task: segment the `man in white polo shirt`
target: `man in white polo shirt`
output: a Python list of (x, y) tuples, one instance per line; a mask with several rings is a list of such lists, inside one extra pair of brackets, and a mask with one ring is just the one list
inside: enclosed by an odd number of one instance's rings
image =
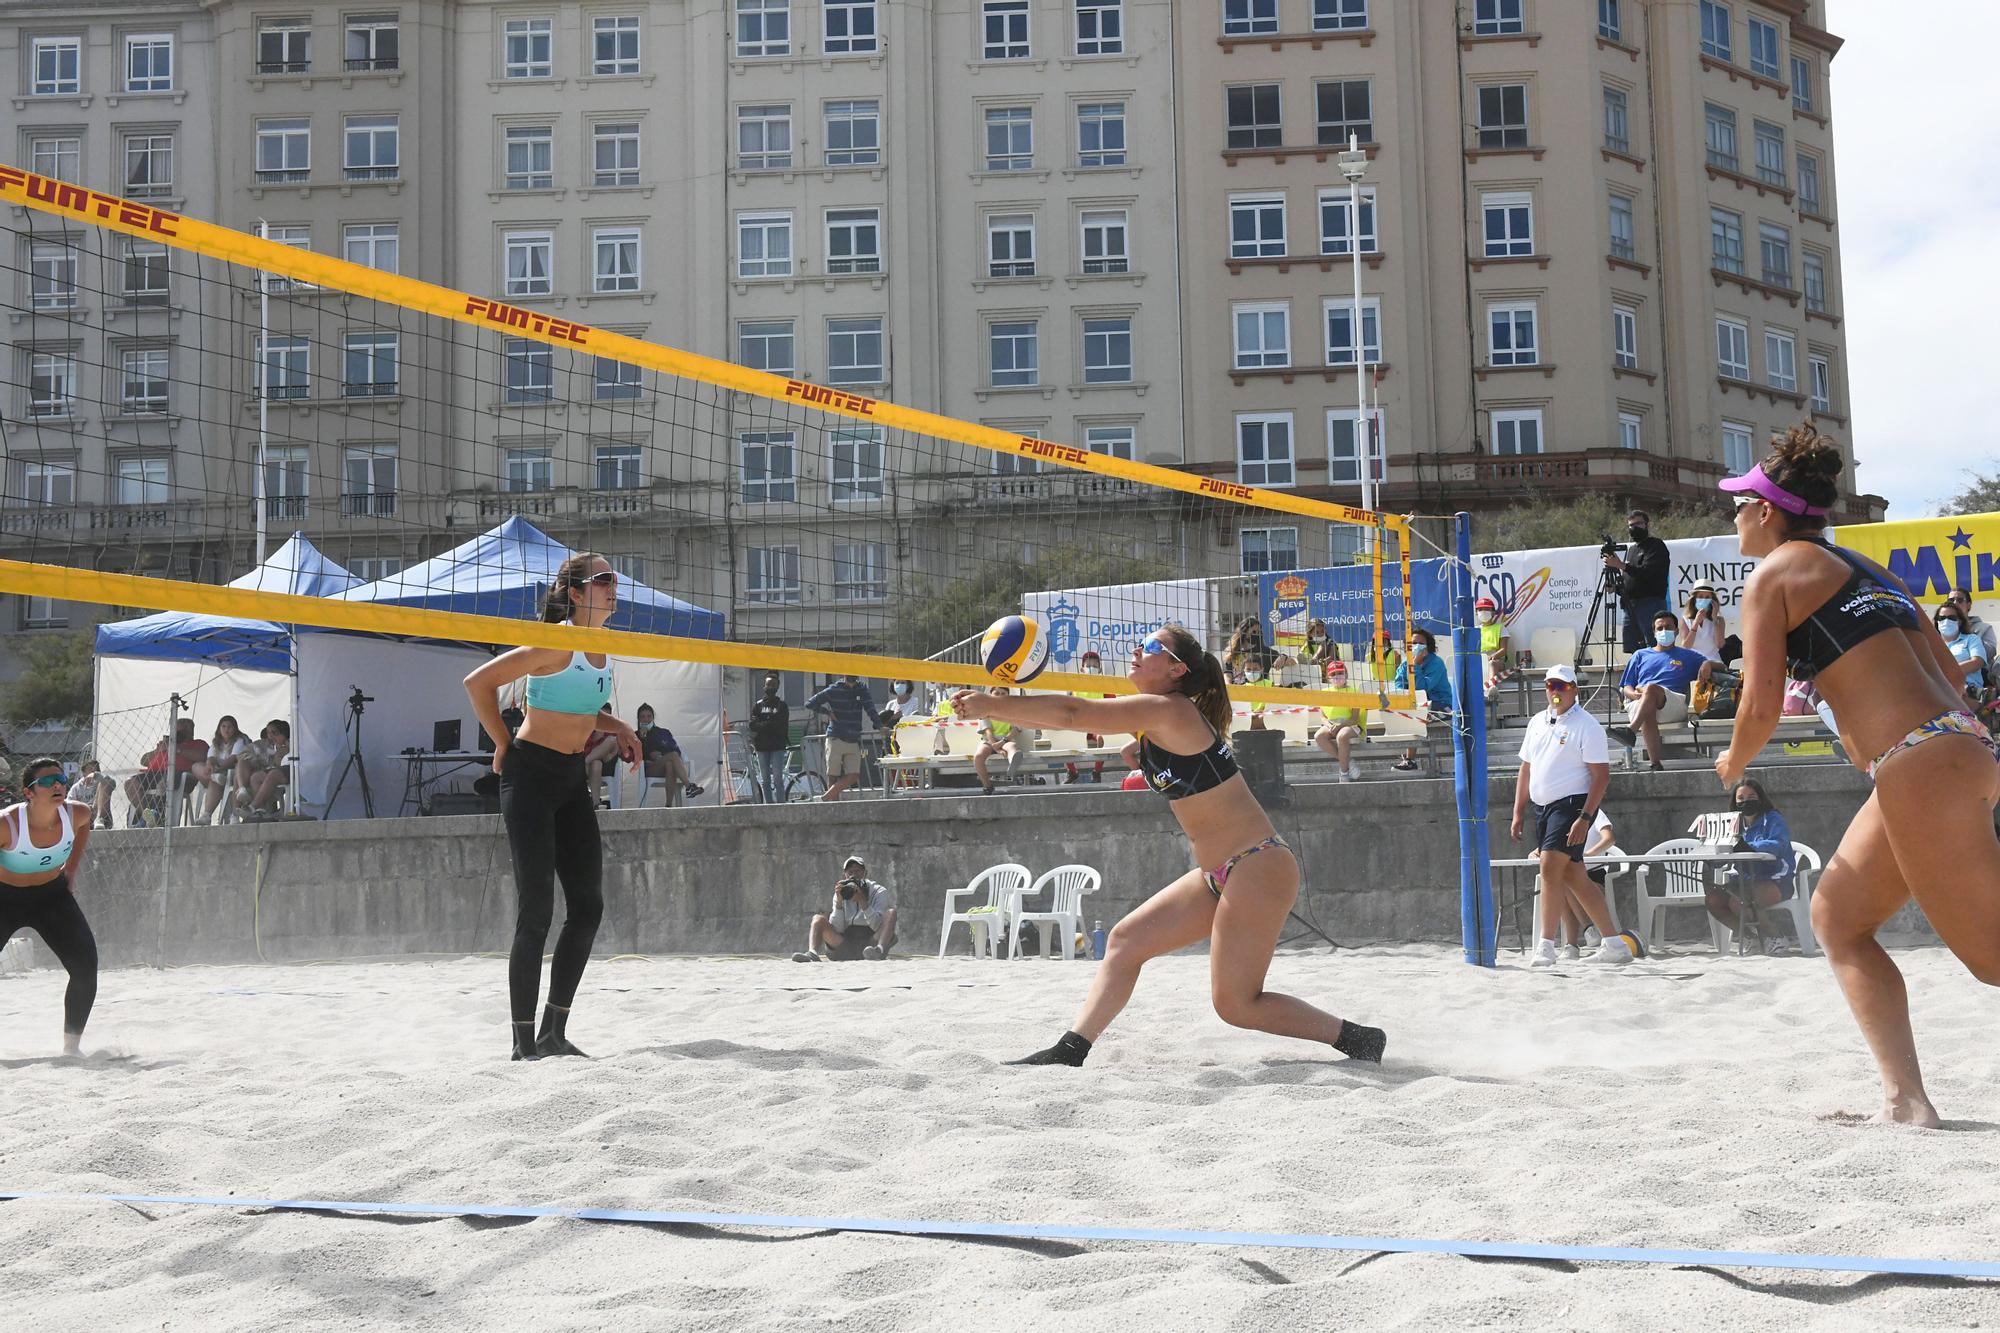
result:
[(1600, 887), (1585, 875), (1583, 848), (1609, 784), (1610, 769), (1604, 727), (1578, 703), (1575, 671), (1561, 662), (1544, 673), (1549, 708), (1532, 718), (1522, 741), (1511, 829), (1513, 839), (1520, 842), (1531, 802), (1543, 889), (1538, 923), (1539, 941), (1530, 959), (1533, 967), (1553, 966), (1557, 962), (1556, 939), (1568, 903), (1574, 903), (1596, 926), (1604, 939), (1591, 961), (1607, 963), (1628, 963), (1645, 952), (1636, 934), (1616, 933)]

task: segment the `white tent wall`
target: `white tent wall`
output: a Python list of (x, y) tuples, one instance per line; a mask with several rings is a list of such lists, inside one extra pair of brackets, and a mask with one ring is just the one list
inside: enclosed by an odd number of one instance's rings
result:
[[(287, 673), (226, 669), (208, 663), (163, 661), (119, 656), (100, 656), (96, 663), (94, 755), (106, 771), (122, 777), (138, 770), (165, 730), (169, 694), (183, 695), (183, 715), (193, 718), (199, 739), (209, 740), (221, 715), (234, 715), (245, 734), (255, 737), (271, 718), (292, 719), (291, 678)], [(114, 803), (114, 813), (122, 820), (124, 813), (122, 794)]]

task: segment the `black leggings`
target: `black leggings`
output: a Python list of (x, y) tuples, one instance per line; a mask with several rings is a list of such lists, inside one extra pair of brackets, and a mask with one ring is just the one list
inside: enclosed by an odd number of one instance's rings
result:
[(518, 916), (510, 955), (509, 982), (511, 1019), (518, 1024), (534, 1021), (542, 955), (552, 922), (555, 878), (560, 877), (567, 914), (555, 948), (550, 975), (549, 1002), (564, 1010), (571, 1006), (602, 917), (602, 850), (595, 805), (588, 788), (582, 754), (564, 754), (530, 742), (516, 740), (508, 750), (500, 779), (500, 803), (513, 861), (518, 900)]
[(0, 947), (22, 928), (34, 929), (63, 965), (69, 976), (65, 997), (65, 1033), (79, 1036), (85, 1027), (97, 993), (98, 953), (93, 933), (68, 884), (66, 874), (31, 888), (0, 887)]

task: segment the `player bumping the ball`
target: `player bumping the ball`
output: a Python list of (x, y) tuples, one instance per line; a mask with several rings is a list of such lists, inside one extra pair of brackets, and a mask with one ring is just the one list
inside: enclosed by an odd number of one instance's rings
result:
[[(1351, 1058), (1379, 1063), (1387, 1041), (1383, 1031), (1333, 1016), (1298, 999), (1263, 988), (1277, 940), (1300, 888), (1300, 866), (1239, 773), (1226, 734), (1232, 712), (1222, 667), (1184, 627), (1169, 624), (1148, 637), (1133, 652), (1128, 677), (1137, 693), (1108, 699), (1000, 696), (970, 689), (953, 696), (956, 716), (1103, 734), (1130, 733), (1138, 739), (1139, 766), (1151, 788), (1164, 796), (1188, 838), (1197, 867), (1160, 890), (1110, 931), (1104, 958), (1074, 1023), (1053, 1046), (1011, 1064), (1080, 1066), (1101, 1034), (1126, 1004), (1147, 961), (1207, 939), (1211, 947), (1211, 993), (1216, 1014), (1230, 1025), (1327, 1044)], [(1008, 617), (991, 628), (982, 644), (987, 671), (1009, 684), (1023, 684), (1039, 673), (1047, 652), (1033, 653), (1041, 628), (1026, 617)]]

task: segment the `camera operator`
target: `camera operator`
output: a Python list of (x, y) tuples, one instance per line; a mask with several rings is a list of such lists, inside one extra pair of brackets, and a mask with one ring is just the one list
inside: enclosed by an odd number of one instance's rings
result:
[(1603, 565), (1612, 578), (1612, 589), (1620, 598), (1624, 611), (1623, 648), (1630, 654), (1650, 645), (1653, 621), (1659, 612), (1666, 610), (1671, 558), (1666, 542), (1651, 535), (1649, 515), (1641, 509), (1628, 513), (1629, 546), (1622, 557), (1608, 540), (1602, 552)]
[(793, 962), (883, 960), (895, 941), (896, 908), (894, 890), (867, 878), (865, 863), (859, 855), (851, 855), (845, 860), (840, 880), (836, 882), (829, 912), (815, 915), (810, 924), (808, 950), (793, 954)]

